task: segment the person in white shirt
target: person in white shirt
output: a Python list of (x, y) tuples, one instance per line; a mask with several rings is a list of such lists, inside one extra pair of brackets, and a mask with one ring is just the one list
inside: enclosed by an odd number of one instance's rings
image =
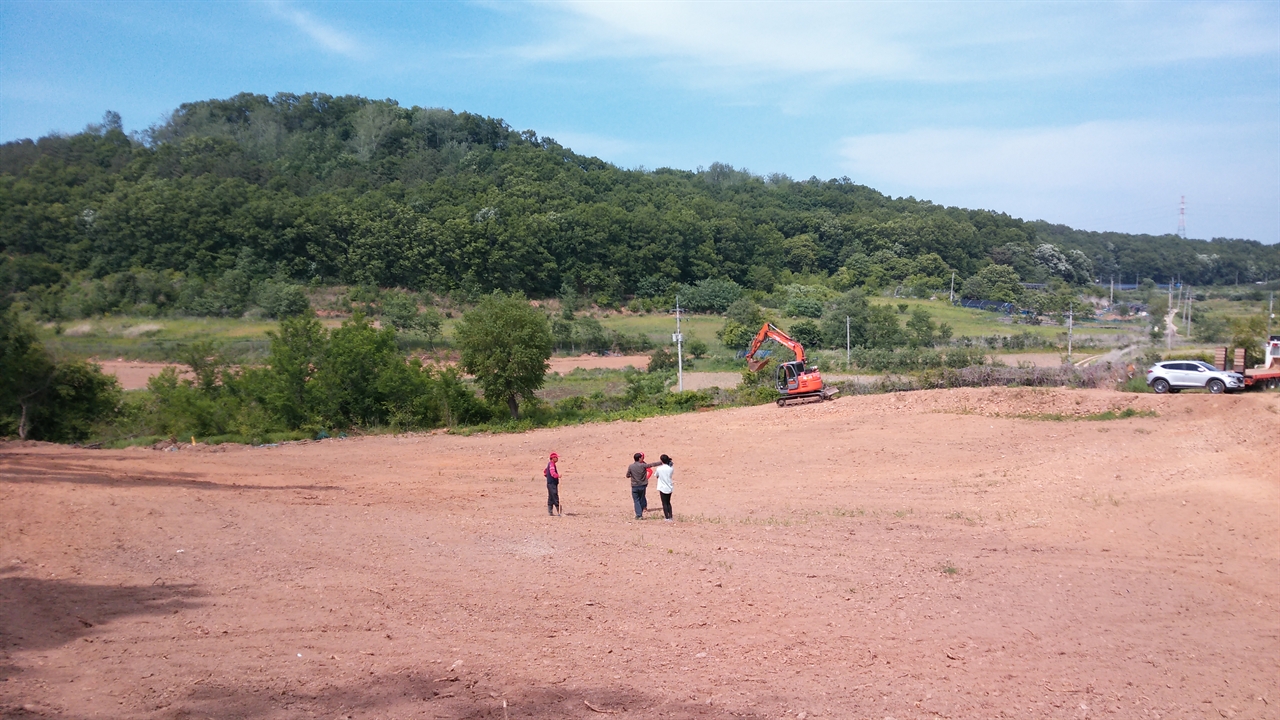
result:
[(654, 472), (666, 522), (673, 522), (673, 516), (671, 500), (673, 489), (673, 460), (667, 455), (663, 454), (660, 458), (661, 463)]

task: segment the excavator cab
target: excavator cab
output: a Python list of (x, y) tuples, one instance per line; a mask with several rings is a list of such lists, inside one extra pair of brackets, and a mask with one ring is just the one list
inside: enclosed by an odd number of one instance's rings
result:
[(786, 394), (794, 392), (799, 388), (799, 376), (804, 372), (804, 363), (797, 361), (793, 361), (780, 364), (777, 373), (777, 387), (780, 392)]

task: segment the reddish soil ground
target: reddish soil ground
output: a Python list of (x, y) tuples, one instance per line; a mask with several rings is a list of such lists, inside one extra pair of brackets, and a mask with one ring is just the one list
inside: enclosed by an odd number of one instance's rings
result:
[(94, 360), (102, 369), (104, 373), (115, 376), (124, 390), (138, 390), (146, 387), (150, 378), (159, 374), (166, 368), (173, 367), (182, 371), (186, 370), (186, 366), (170, 363), (138, 361), (112, 360)]
[(645, 355), (615, 356), (597, 356), (583, 355), (581, 356), (554, 356), (549, 361), (550, 371), (565, 374), (577, 368), (592, 369), (624, 369), (630, 366), (643, 371), (648, 367), (649, 357)]
[[(1106, 391), (981, 389), (864, 396), (784, 409), (767, 406), (495, 436), (376, 436), (258, 448), (177, 446), (174, 450), (95, 451), (15, 442), (0, 449), (0, 716), (92, 718), (476, 718), (590, 717), (755, 718), (1276, 718), (1280, 711), (1280, 394), (1130, 396)], [(675, 523), (633, 518), (624, 470), (634, 450), (676, 458)], [(565, 517), (546, 517), (541, 469), (550, 449), (560, 453)], [(1159, 414), (1112, 421), (1050, 421), (1017, 416), (1082, 415), (1131, 406)]]

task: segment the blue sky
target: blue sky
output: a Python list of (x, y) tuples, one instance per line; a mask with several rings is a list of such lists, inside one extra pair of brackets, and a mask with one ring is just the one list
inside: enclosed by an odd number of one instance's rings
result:
[(110, 109), (120, 112), (129, 131), (158, 123), (181, 102), (236, 94), (315, 91), (395, 99), (405, 106), (444, 107), (492, 115), (623, 167), (694, 169), (718, 160), (762, 174), (781, 172), (797, 178), (846, 176), (884, 192), (1099, 230), (1163, 233), (1177, 229), (1179, 198), (1185, 195), (1187, 235), (1280, 241), (1280, 3), (1041, 3), (419, 2), (76, 2), (1, 0), (0, 5), (0, 141), (78, 130)]

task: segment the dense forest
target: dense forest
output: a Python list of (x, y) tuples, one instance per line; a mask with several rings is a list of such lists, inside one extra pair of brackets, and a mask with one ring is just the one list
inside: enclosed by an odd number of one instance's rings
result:
[[(1086, 232), (989, 211), (945, 207), (912, 198), (891, 198), (847, 178), (795, 180), (781, 175), (762, 177), (718, 163), (704, 170), (626, 170), (580, 155), (530, 130), (517, 132), (498, 119), (351, 96), (242, 94), (232, 98), (183, 104), (165, 123), (127, 136), (116, 113), (80, 132), (0, 145), (0, 247), (8, 292), (41, 317), (78, 316), (114, 310), (236, 315), (248, 304), (289, 303), (289, 286), (340, 283), (470, 295), (498, 289), (542, 297), (572, 292), (599, 302), (664, 295), (674, 286), (713, 278), (764, 292), (795, 277), (822, 278), (832, 289), (903, 287), (924, 293), (975, 277), (994, 266), (1012, 268), (1021, 282), (1178, 279), (1197, 285), (1247, 283), (1280, 278), (1280, 246), (1248, 241)], [(976, 280), (968, 286), (975, 295), (988, 285)]]

